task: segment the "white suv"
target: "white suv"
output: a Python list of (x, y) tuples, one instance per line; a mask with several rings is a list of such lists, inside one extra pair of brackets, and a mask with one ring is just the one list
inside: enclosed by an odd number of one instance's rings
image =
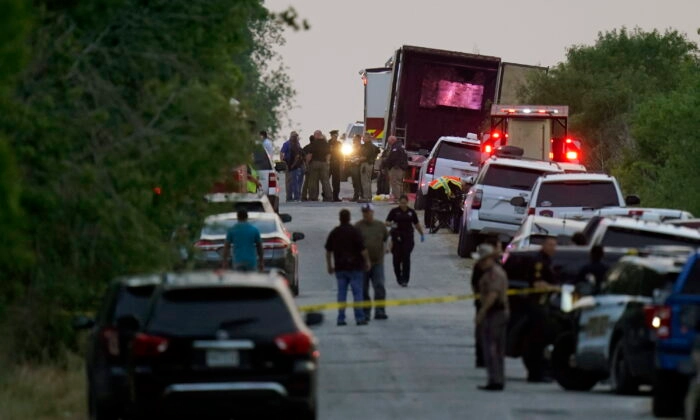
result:
[(502, 157), (497, 154), (484, 162), (483, 166), (476, 179), (466, 181), (472, 185), (465, 200), (459, 238), (458, 253), (460, 257), (468, 257), (482, 240), (484, 235), (492, 234), (512, 238), (514, 234), (519, 228), (525, 216), (525, 207), (519, 207), (511, 204), (511, 198), (517, 195), (528, 201), (532, 187), (541, 175), (551, 173), (562, 173), (563, 171), (557, 163), (510, 157)]
[(635, 196), (623, 197), (620, 187), (615, 177), (606, 174), (586, 173), (570, 173), (566, 174), (547, 174), (538, 179), (533, 187), (529, 202), (522, 197), (513, 197), (511, 204), (528, 208), (527, 213), (541, 216), (568, 219), (587, 220), (594, 216), (597, 210), (607, 208), (623, 208), (627, 205), (639, 204), (640, 200)]
[(278, 162), (276, 165), (261, 145), (256, 145), (253, 154), (253, 166), (257, 172), (259, 181), (261, 185), (260, 191), (267, 196), (276, 213), (279, 211), (279, 194), (280, 190), (279, 183), (280, 177), (278, 171), (286, 169), (286, 164)]
[(430, 182), (442, 176), (456, 176), (465, 180), (471, 176), (476, 176), (479, 170), (479, 166), (483, 158), (480, 142), (475, 134), (469, 133), (466, 138), (462, 137), (452, 137), (446, 136), (440, 137), (420, 169), (418, 189), (416, 195), (415, 207), (418, 211), (424, 208)]

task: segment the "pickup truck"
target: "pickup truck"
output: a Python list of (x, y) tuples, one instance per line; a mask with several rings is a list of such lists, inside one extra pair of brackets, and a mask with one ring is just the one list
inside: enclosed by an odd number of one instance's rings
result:
[(672, 289), (659, 305), (647, 307), (647, 321), (655, 332), (656, 344), (654, 386), (652, 397), (653, 414), (658, 417), (666, 417), (682, 415), (685, 395), (691, 378), (695, 374), (692, 356), (694, 342), (700, 323), (700, 251), (696, 250), (687, 261)]

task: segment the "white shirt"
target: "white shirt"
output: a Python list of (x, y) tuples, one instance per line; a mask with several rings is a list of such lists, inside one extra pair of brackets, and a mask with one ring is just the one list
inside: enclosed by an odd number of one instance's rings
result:
[(269, 138), (265, 138), (262, 143), (263, 148), (265, 149), (268, 155), (272, 156), (274, 152), (274, 147), (272, 142)]

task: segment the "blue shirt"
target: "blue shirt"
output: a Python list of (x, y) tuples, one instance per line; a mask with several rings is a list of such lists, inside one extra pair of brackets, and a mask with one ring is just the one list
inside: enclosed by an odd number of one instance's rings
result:
[(286, 155), (290, 150), (290, 140), (286, 140), (283, 144), (280, 150), (280, 154), (284, 155), (284, 161), (288, 163), (289, 165), (293, 162), (289, 162), (290, 158), (291, 157)]
[(258, 228), (247, 222), (238, 222), (227, 231), (226, 241), (232, 244), (233, 248), (233, 267), (237, 268), (241, 266), (254, 271), (257, 267), (257, 244), (261, 242), (261, 236)]

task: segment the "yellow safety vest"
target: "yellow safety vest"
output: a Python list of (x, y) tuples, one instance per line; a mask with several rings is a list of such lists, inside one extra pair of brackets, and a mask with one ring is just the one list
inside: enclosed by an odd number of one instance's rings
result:
[(248, 178), (252, 177), (258, 180), (258, 174), (256, 170), (251, 166), (248, 166), (248, 170), (250, 171), (250, 175), (246, 177), (247, 192), (251, 193), (255, 193), (257, 192), (258, 186), (257, 182), (251, 180)]

